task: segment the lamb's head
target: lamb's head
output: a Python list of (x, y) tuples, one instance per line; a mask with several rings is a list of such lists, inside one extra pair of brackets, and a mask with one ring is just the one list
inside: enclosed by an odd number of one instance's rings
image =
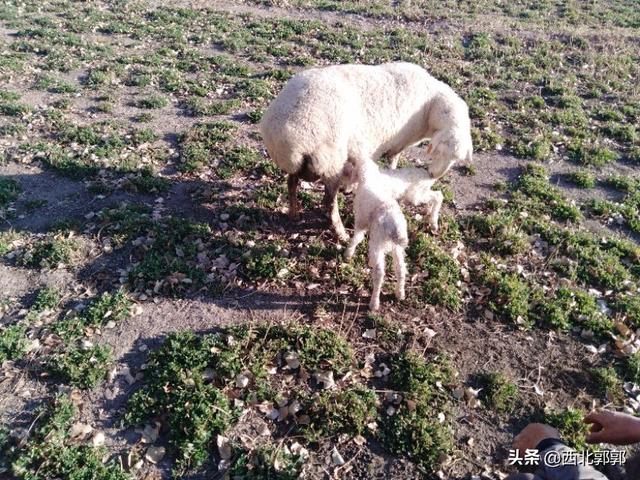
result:
[(358, 183), (358, 169), (351, 161), (347, 161), (344, 166), (342, 171), (340, 175), (340, 185), (344, 192), (348, 193), (357, 189)]
[(427, 152), (431, 162), (428, 168), (430, 175), (436, 179), (442, 177), (456, 162), (461, 161), (471, 162), (473, 149), (471, 136), (469, 128), (450, 128), (437, 131), (433, 136), (427, 148)]

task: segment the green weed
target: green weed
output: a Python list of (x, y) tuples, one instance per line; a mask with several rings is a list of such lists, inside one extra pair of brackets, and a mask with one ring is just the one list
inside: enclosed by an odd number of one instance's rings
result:
[(452, 374), (450, 366), (442, 359), (434, 359), (428, 363), (421, 357), (410, 351), (405, 351), (392, 357), (390, 361), (393, 375), (390, 375), (390, 387), (400, 392), (406, 400), (393, 416), (383, 415), (381, 419), (380, 438), (383, 445), (393, 453), (405, 455), (429, 472), (434, 470), (442, 456), (452, 449), (452, 434), (445, 424), (438, 423), (438, 413), (446, 410), (447, 402), (446, 395), (436, 385), (449, 382)]
[(515, 407), (518, 397), (518, 387), (503, 374), (499, 372), (492, 372), (486, 373), (480, 375), (480, 380), (484, 386), (481, 397), (484, 402), (491, 408), (500, 413), (512, 413)]
[(26, 328), (24, 325), (16, 324), (17, 325), (12, 325), (0, 327), (0, 364), (6, 360), (16, 360), (22, 358), (26, 352), (28, 344), (26, 336)]
[(12, 466), (12, 474), (19, 478), (33, 480), (50, 480), (60, 478), (65, 478), (103, 480), (131, 480), (131, 476), (121, 470), (119, 466), (113, 462), (102, 462), (107, 449), (87, 445), (78, 445), (68, 436), (75, 414), (75, 407), (69, 399), (61, 396), (55, 399), (49, 407), (42, 410), (42, 414), (38, 416), (30, 437), (24, 447), (15, 451)]

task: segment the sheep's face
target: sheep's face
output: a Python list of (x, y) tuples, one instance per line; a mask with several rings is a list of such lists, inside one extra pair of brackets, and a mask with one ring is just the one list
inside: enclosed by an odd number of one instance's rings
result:
[(436, 132), (427, 148), (427, 153), (431, 163), (428, 170), (430, 174), (433, 178), (439, 178), (447, 172), (455, 162), (465, 160), (469, 162), (472, 160), (472, 142), (470, 132), (465, 129), (451, 129)]

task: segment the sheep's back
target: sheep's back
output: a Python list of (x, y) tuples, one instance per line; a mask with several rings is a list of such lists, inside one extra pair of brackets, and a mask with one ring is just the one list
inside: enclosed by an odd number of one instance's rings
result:
[(419, 66), (406, 63), (393, 63), (376, 66), (356, 65), (340, 65), (306, 70), (292, 77), (266, 111), (260, 126), (264, 141), (271, 157), (280, 167), (289, 173), (297, 173), (305, 155), (316, 159), (316, 173), (322, 176), (337, 174), (348, 157), (357, 161), (377, 158), (401, 136), (408, 144), (423, 137), (422, 109), (427, 101), (440, 87), (440, 83)]

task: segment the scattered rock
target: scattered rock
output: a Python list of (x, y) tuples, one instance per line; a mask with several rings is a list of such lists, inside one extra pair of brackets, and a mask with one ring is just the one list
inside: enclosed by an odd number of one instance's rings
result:
[(156, 464), (161, 461), (165, 454), (165, 448), (156, 446), (150, 446), (147, 450), (145, 454), (145, 459), (151, 463)]
[(335, 465), (340, 466), (345, 464), (346, 463), (344, 459), (336, 447), (334, 447), (331, 453), (331, 462)]
[(92, 443), (94, 447), (96, 447), (104, 445), (106, 439), (104, 433), (100, 432), (97, 432), (92, 438)]

